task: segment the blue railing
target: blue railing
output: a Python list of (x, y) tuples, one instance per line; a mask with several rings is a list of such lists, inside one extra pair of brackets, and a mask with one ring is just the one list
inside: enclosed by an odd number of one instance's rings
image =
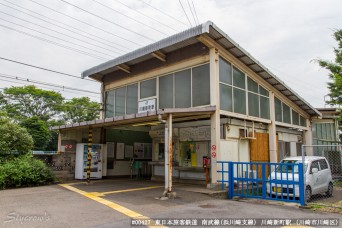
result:
[(217, 181), (222, 184), (222, 190), (227, 186), (228, 188), (228, 198), (232, 199), (235, 196), (246, 198), (251, 198), (275, 200), (282, 201), (299, 203), (305, 206), (304, 185), (303, 164), (301, 163), (293, 164), (295, 163), (274, 163), (252, 162), (238, 162), (218, 161), (218, 170), (217, 172), (221, 174), (221, 178)]

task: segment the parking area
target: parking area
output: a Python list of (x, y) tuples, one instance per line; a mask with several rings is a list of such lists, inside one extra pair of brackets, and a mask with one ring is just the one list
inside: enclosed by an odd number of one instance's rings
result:
[(164, 190), (163, 182), (142, 181), (123, 179), (109, 180), (94, 181), (89, 184), (82, 182), (31, 188), (24, 188), (0, 191), (0, 227), (17, 227), (21, 225), (29, 227), (131, 227), (131, 219), (137, 217), (141, 218), (162, 219), (174, 218), (179, 219), (206, 218), (224, 219), (231, 218), (317, 218), (341, 218), (340, 214), (318, 213), (292, 206), (272, 205), (233, 201), (224, 199), (217, 199), (202, 193), (211, 193), (202, 186), (175, 184), (174, 189), (177, 193), (177, 198), (168, 200), (155, 199), (161, 196)]

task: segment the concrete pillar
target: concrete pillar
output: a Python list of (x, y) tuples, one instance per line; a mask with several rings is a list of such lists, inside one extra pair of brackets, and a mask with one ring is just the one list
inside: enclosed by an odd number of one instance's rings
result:
[(217, 183), (218, 176), (217, 169), (217, 165), (215, 161), (220, 160), (220, 152), (221, 154), (220, 145), (220, 105), (219, 82), (219, 57), (217, 49), (213, 48), (210, 48), (210, 101), (211, 105), (216, 106), (216, 110), (211, 116), (211, 143), (210, 147), (211, 165), (211, 173), (210, 171), (211, 179), (211, 183)]
[(57, 152), (58, 154), (61, 153), (61, 147), (62, 135), (61, 130), (59, 130), (58, 135), (58, 146), (57, 144), (58, 148), (57, 146)]
[(172, 166), (173, 156), (172, 139), (172, 114), (170, 113), (167, 119), (168, 125), (168, 138), (169, 156), (169, 161), (168, 170), (169, 168), (168, 175), (168, 193), (171, 193), (172, 191)]
[(275, 97), (273, 92), (271, 91), (270, 90), (269, 97), (270, 116), (270, 118), (271, 122), (268, 127), (269, 139), (269, 148), (270, 162), (278, 162), (277, 145), (276, 129), (275, 120), (275, 108), (274, 101)]
[[(304, 145), (312, 145), (313, 140), (312, 131), (312, 125), (310, 121), (311, 120), (306, 120), (307, 127), (310, 128), (304, 132)], [(304, 149), (306, 153), (307, 156), (312, 156), (313, 154), (313, 147), (305, 147)]]

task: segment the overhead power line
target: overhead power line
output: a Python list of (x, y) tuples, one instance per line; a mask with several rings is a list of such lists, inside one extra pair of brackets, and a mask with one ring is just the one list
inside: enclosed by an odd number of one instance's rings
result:
[(113, 8), (102, 3), (97, 1), (98, 0), (91, 0), (102, 6), (113, 11), (126, 17), (138, 23), (150, 28), (151, 29), (165, 35), (169, 35), (168, 34), (158, 29), (157, 29), (154, 27), (142, 22), (121, 12), (117, 10), (113, 9)]
[[(35, 16), (13, 7), (2, 3), (0, 3), (2, 5), (15, 10), (29, 16), (49, 24), (51, 24), (57, 27), (62, 29), (76, 34), (81, 36), (82, 37), (86, 37), (91, 40), (98, 42), (105, 45), (119, 50), (125, 52), (130, 49), (125, 46), (115, 42), (103, 38), (96, 35), (80, 29), (65, 23), (56, 20), (39, 13), (36, 12), (21, 6), (13, 3), (6, 0), (3, 0), (17, 7), (40, 16), (40, 17)], [(74, 29), (72, 30), (64, 27), (52, 22), (43, 19), (41, 18), (45, 18), (47, 19), (68, 27)], [(109, 33), (107, 34), (113, 35), (109, 32), (104, 30), (103, 31)], [(98, 40), (104, 41), (110, 43), (108, 44)], [(83, 34), (74, 31), (74, 30), (82, 32)], [(98, 38), (100, 40), (93, 39), (95, 38), (94, 37)], [(115, 46), (111, 45), (109, 45), (111, 44), (115, 44)], [(100, 31), (103, 29), (99, 29)], [(83, 35), (86, 34), (88, 35)]]
[(188, 26), (190, 26), (176, 18), (171, 15), (170, 15), (165, 12), (164, 12), (161, 10), (142, 0), (139, 0), (139, 1), (160, 12), (164, 15), (169, 17), (170, 18), (171, 18), (176, 21), (177, 21), (182, 24), (188, 27)]
[(109, 34), (116, 37), (131, 43), (137, 45), (137, 46), (141, 46), (142, 45), (138, 43), (128, 39), (124, 37), (123, 37), (116, 35), (118, 34), (112, 33), (99, 27), (95, 26), (83, 21), (76, 18), (68, 15), (66, 14), (49, 7), (40, 3), (36, 2), (32, 0), (28, 0), (34, 3), (50, 10), (57, 13), (69, 18), (70, 18), (81, 23), (86, 24), (86, 25), (101, 31)]
[(193, 19), (195, 23), (196, 26), (197, 24), (197, 22), (192, 8), (190, 4), (189, 0), (187, 0), (188, 5), (192, 15)]
[[(36, 86), (39, 88), (43, 88), (55, 91), (62, 93), (69, 93), (76, 94), (89, 97), (100, 98), (100, 96), (88, 95), (80, 93), (79, 93), (72, 91), (67, 91), (52, 89), (50, 87), (44, 86)], [(32, 83), (28, 82), (22, 82), (14, 81), (3, 79), (0, 78), (0, 81), (3, 81), (17, 84), (26, 85), (32, 85)]]
[(61, 1), (76, 8), (93, 16), (101, 19), (102, 20), (119, 27), (125, 30), (135, 34), (139, 36), (149, 40), (151, 41), (155, 41), (155, 40), (148, 37), (137, 32), (127, 28), (119, 24), (109, 20), (105, 18), (93, 13), (78, 6), (64, 0), (59, 0)]
[(24, 19), (14, 16), (2, 11), (0, 11), (0, 13), (4, 14), (8, 16), (12, 17), (25, 22), (28, 23), (32, 24), (38, 27), (43, 28), (47, 30), (52, 31), (56, 33), (60, 34), (73, 39), (79, 41), (80, 41), (89, 45), (90, 45), (106, 50), (110, 52), (113, 52), (117, 54), (123, 54), (118, 52), (117, 52), (101, 46), (94, 44), (88, 42), (90, 41), (83, 40), (76, 37), (71, 36), (67, 34), (61, 32), (44, 26), (37, 24), (33, 22), (28, 21)]
[(181, 1), (182, 0), (179, 0), (179, 2), (186, 17), (191, 27), (192, 27), (192, 24), (185, 10)]
[(150, 19), (166, 27), (171, 29), (176, 32), (179, 32), (179, 30), (175, 29), (169, 25), (162, 23), (161, 21), (147, 15), (137, 10), (132, 7), (121, 2), (117, 0), (113, 0), (120, 4), (136, 12), (136, 13), (140, 13), (139, 14), (144, 16), (145, 17)]
[(71, 90), (81, 92), (96, 94), (101, 94), (93, 91), (80, 89), (79, 88), (75, 88), (62, 85), (50, 83), (34, 80), (28, 78), (20, 77), (18, 76), (1, 73), (0, 72), (0, 77), (4, 78), (13, 79), (20, 81), (22, 81), (34, 83), (43, 85), (48, 86), (59, 87), (59, 88)]
[(197, 13), (197, 11), (194, 4), (193, 0), (191, 0), (192, 4), (195, 14), (197, 21), (198, 24), (200, 24)]
[(99, 54), (105, 55), (111, 58), (114, 58), (114, 56), (108, 54), (85, 46), (60, 38), (56, 36), (50, 35), (46, 33), (30, 28), (26, 26), (21, 25), (17, 23), (6, 20), (2, 18), (0, 18), (0, 20), (4, 21), (8, 23), (13, 24), (26, 29), (32, 31), (36, 32), (37, 33), (42, 34), (46, 36), (51, 37), (55, 39), (60, 40), (67, 43), (78, 46), (82, 48), (84, 48), (92, 51)]
[(91, 53), (84, 51), (65, 45), (49, 40), (26, 32), (9, 27), (2, 24), (0, 24), (0, 26), (17, 32), (37, 39), (57, 46), (62, 47), (69, 50), (89, 56), (102, 60), (108, 61), (109, 59), (101, 57)]
[(54, 73), (63, 75), (79, 79), (84, 80), (90, 81), (92, 82), (96, 82), (96, 83), (98, 82), (90, 79), (84, 79), (81, 77), (74, 75), (66, 73), (61, 72), (59, 71), (53, 70), (46, 68), (41, 67), (29, 64), (18, 61), (17, 61), (10, 59), (2, 57), (0, 57), (1, 60), (9, 61), (10, 62), (19, 64), (34, 68), (40, 69), (41, 70), (48, 71)]

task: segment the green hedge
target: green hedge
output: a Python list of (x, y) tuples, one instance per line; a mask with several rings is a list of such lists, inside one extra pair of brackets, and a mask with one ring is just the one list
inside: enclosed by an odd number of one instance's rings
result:
[(0, 189), (19, 187), (26, 186), (34, 186), (46, 184), (54, 182), (55, 178), (51, 170), (41, 161), (32, 157), (32, 155), (23, 155), (18, 157), (8, 160), (1, 164), (0, 165)]

